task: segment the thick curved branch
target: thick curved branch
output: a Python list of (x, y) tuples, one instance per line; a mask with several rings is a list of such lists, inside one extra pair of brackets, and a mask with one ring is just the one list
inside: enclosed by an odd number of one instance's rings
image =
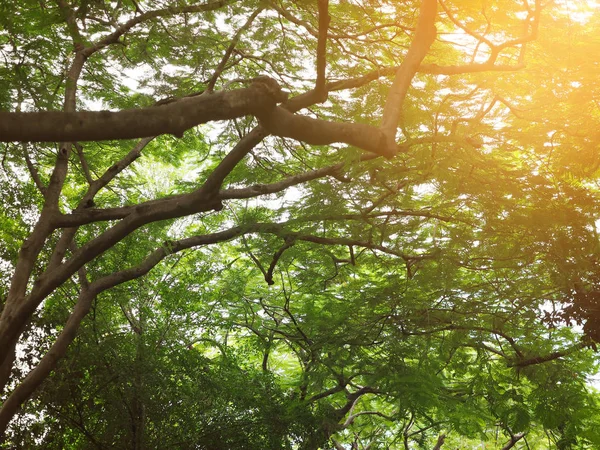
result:
[(313, 145), (328, 145), (336, 142), (345, 143), (387, 158), (392, 158), (399, 152), (399, 147), (395, 142), (387, 140), (386, 136), (383, 131), (368, 125), (357, 123), (349, 123), (331, 122), (293, 114), (281, 107), (275, 107), (259, 117), (261, 123), (271, 134), (283, 137), (287, 137)]
[(421, 63), (435, 39), (437, 34), (435, 23), (437, 8), (437, 0), (423, 0), (421, 4), (419, 17), (414, 37), (407, 53), (397, 72), (393, 83), (388, 94), (384, 108), (381, 128), (391, 140), (395, 140), (396, 132), (399, 122), (404, 100), (411, 82)]
[[(98, 191), (104, 187), (117, 175), (127, 167), (140, 156), (142, 150), (153, 138), (143, 138), (137, 143), (131, 151), (120, 160), (108, 168), (100, 178), (91, 182), (86, 193), (79, 202), (77, 207), (74, 212), (81, 212), (85, 213), (93, 203), (94, 198)], [(78, 229), (72, 226), (64, 230), (55, 247), (47, 267), (52, 268), (58, 266), (62, 261)], [(55, 222), (55, 226), (62, 227)], [(81, 223), (76, 225), (82, 225)]]
[(0, 141), (81, 141), (135, 138), (168, 134), (182, 136), (183, 132), (197, 125), (211, 121), (231, 119), (248, 115), (257, 116), (264, 127), (272, 134), (283, 137), (287, 137), (315, 145), (326, 145), (334, 143), (345, 143), (387, 157), (392, 157), (400, 150), (395, 143), (387, 140), (381, 130), (364, 124), (330, 122), (297, 115), (275, 104), (286, 99), (274, 80), (269, 83), (257, 79), (249, 88), (209, 93), (194, 97), (188, 97), (162, 106), (114, 112), (105, 111), (97, 112), (84, 111), (67, 113), (57, 112), (18, 113), (0, 112)]
[(95, 297), (93, 291), (87, 289), (83, 289), (76, 304), (74, 309), (56, 340), (49, 350), (42, 358), (38, 364), (17, 386), (3, 403), (0, 409), (0, 437), (2, 436), (9, 422), (21, 406), (32, 394), (39, 386), (56, 366), (59, 360), (65, 355), (69, 345), (74, 339), (81, 322), (90, 309), (92, 302)]
[(89, 111), (69, 112), (35, 112), (21, 113), (0, 112), (0, 142), (19, 141), (32, 142), (89, 141), (116, 139), (130, 139), (155, 136), (161, 134), (170, 134), (181, 136), (183, 132), (197, 125), (211, 121), (231, 119), (248, 115), (262, 115), (287, 97), (279, 88), (266, 87), (265, 83), (259, 82), (248, 87), (230, 91), (222, 91), (184, 98), (161, 106), (112, 112), (106, 111), (93, 112)]

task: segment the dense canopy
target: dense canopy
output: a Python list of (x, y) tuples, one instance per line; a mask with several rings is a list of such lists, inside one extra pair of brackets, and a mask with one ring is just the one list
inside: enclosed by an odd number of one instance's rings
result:
[(600, 399), (591, 382), (598, 371), (596, 345), (600, 340), (600, 167), (599, 14), (596, 2), (557, 0), (257, 0), (0, 0), (0, 204), (0, 447), (15, 449), (372, 449), (509, 448), (548, 449), (600, 448)]

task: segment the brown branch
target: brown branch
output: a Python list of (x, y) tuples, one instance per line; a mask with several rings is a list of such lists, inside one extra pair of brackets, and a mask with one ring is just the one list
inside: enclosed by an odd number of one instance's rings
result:
[(522, 432), (511, 436), (510, 440), (503, 446), (501, 450), (508, 450), (514, 447), (515, 444), (526, 435)]
[(437, 0), (422, 0), (418, 22), (414, 36), (408, 51), (396, 74), (392, 86), (389, 91), (384, 108), (381, 128), (387, 136), (389, 140), (395, 141), (396, 131), (399, 124), (403, 103), (412, 80), (418, 69), (422, 61), (436, 37), (437, 32), (435, 26), (435, 21), (437, 10)]
[(264, 129), (258, 125), (242, 138), (209, 175), (203, 185), (203, 189), (209, 192), (214, 192), (219, 190), (224, 180), (244, 157), (269, 134)]
[(42, 195), (43, 197), (45, 194), (46, 188), (43, 183), (36, 168), (33, 164), (30, 157), (26, 144), (22, 143), (21, 145), (28, 170), (36, 186)]
[(93, 180), (87, 161), (83, 152), (83, 147), (79, 143), (75, 142), (74, 145), (79, 159), (84, 176), (89, 185), (93, 184)]
[(336, 142), (348, 144), (387, 158), (392, 158), (401, 150), (395, 141), (389, 141), (383, 131), (371, 126), (359, 123), (347, 123), (331, 122), (293, 114), (281, 107), (276, 107), (259, 116), (260, 123), (272, 134), (282, 137), (287, 137), (313, 145), (328, 145)]
[(345, 447), (338, 442), (333, 438), (331, 438), (331, 442), (333, 443), (335, 450), (345, 450)]
[(265, 8), (265, 6), (261, 6), (252, 13), (244, 24), (236, 33), (230, 43), (223, 57), (217, 67), (214, 73), (208, 82), (206, 89), (207, 92), (212, 92), (216, 83), (218, 79), (221, 75), (225, 67), (241, 36), (251, 25), (256, 18)]
[[(247, 252), (250, 257), (262, 274), (265, 279), (266, 281), (267, 279), (267, 273), (259, 259), (254, 255), (250, 248), (244, 235), (242, 234), (241, 238), (245, 248)], [(267, 281), (268, 285), (274, 284)]]
[(344, 384), (339, 384), (334, 387), (326, 390), (320, 393), (314, 395), (308, 399), (308, 403), (311, 403), (323, 398), (325, 398), (329, 396), (342, 391), (346, 388)]
[(80, 294), (74, 309), (56, 340), (49, 350), (42, 358), (35, 368), (22, 380), (3, 403), (0, 409), (0, 437), (4, 432), (9, 422), (21, 406), (31, 395), (56, 366), (59, 360), (65, 355), (69, 345), (74, 339), (81, 322), (90, 309), (92, 302), (95, 297), (94, 291), (89, 289), (83, 289)]
[(136, 160), (140, 157), (142, 151), (156, 136), (141, 138), (138, 142), (123, 158), (109, 167), (102, 176), (93, 182), (80, 203), (80, 205), (89, 205), (99, 191), (106, 186), (120, 173), (132, 164)]
[(305, 172), (300, 174), (293, 175), (277, 182), (269, 184), (257, 184), (252, 186), (241, 188), (233, 188), (225, 189), (220, 191), (219, 198), (223, 200), (230, 199), (235, 199), (250, 198), (262, 195), (280, 192), (290, 187), (312, 180), (329, 176), (333, 176), (344, 167), (343, 162), (330, 166)]
[(373, 415), (381, 417), (387, 420), (392, 421), (394, 420), (393, 417), (384, 414), (378, 411), (360, 411), (360, 412), (352, 414), (350, 414), (342, 426), (342, 428), (346, 428), (354, 423), (355, 419), (360, 416), (365, 415)]
[(285, 251), (289, 248), (295, 243), (293, 238), (286, 238), (284, 244), (274, 255), (266, 274), (264, 274), (265, 280), (269, 286), (274, 284), (273, 273), (277, 263)]
[(96, 52), (110, 45), (118, 42), (119, 38), (129, 31), (135, 26), (149, 20), (160, 17), (172, 16), (178, 14), (212, 11), (237, 2), (240, 0), (217, 0), (200, 5), (178, 6), (172, 6), (162, 9), (146, 12), (134, 17), (118, 27), (114, 32), (102, 38), (90, 46), (84, 49), (84, 53), (87, 58)]
[(432, 450), (440, 450), (445, 441), (446, 436), (447, 435), (443, 433), (439, 435), (436, 443)]
[(272, 86), (268, 87), (263, 83), (253, 83), (250, 87), (229, 91), (222, 91), (184, 98), (162, 106), (127, 110), (115, 112), (104, 111), (96, 112), (89, 111), (67, 112), (0, 112), (0, 141), (6, 142), (17, 141), (31, 142), (36, 141), (56, 142), (63, 141), (89, 141), (115, 139), (129, 139), (154, 136), (161, 134), (171, 134), (182, 137), (183, 132), (197, 125), (210, 121), (231, 119), (248, 115), (261, 115), (286, 99), (286, 95)]
[[(118, 162), (109, 167), (101, 177), (96, 180), (91, 182), (86, 193), (80, 200), (77, 207), (74, 211), (75, 215), (79, 212), (85, 214), (93, 204), (94, 196), (104, 187), (119, 173), (127, 167), (140, 156), (142, 149), (154, 138), (144, 138), (138, 142), (134, 148)], [(84, 224), (71, 222), (70, 226), (64, 230), (56, 245), (49, 261), (47, 270), (55, 267), (61, 264), (67, 249), (69, 248), (77, 231), (75, 227)], [(57, 221), (54, 226), (62, 227)]]
[(274, 80), (262, 78), (257, 80), (248, 88), (210, 93), (194, 97), (188, 97), (162, 106), (114, 112), (105, 111), (97, 112), (84, 111), (67, 113), (57, 112), (14, 113), (0, 112), (0, 141), (80, 141), (135, 138), (167, 133), (182, 136), (183, 132), (197, 125), (210, 121), (231, 119), (247, 115), (255, 115), (270, 133), (283, 137), (287, 137), (315, 145), (326, 145), (338, 142), (348, 144), (385, 157), (393, 157), (400, 149), (393, 141), (388, 141), (381, 130), (365, 124), (337, 123), (296, 115), (284, 108), (275, 106), (279, 102), (285, 100), (285, 95)]
[(559, 351), (554, 352), (547, 355), (530, 358), (526, 359), (522, 359), (509, 363), (507, 367), (515, 367), (520, 368), (532, 365), (539, 364), (547, 362), (561, 358), (569, 355), (586, 347), (590, 344), (584, 341), (583, 341), (567, 349)]
[(318, 0), (318, 14), (319, 26), (316, 63), (317, 78), (314, 90), (319, 93), (325, 95), (325, 101), (327, 92), (325, 82), (326, 84), (326, 50), (328, 29), (330, 21), (330, 17), (328, 12), (329, 0)]
[(346, 395), (347, 401), (345, 405), (335, 410), (336, 415), (340, 420), (353, 408), (356, 403), (363, 395), (368, 394), (377, 394), (381, 392), (379, 390), (369, 386), (365, 386), (352, 393), (348, 392)]

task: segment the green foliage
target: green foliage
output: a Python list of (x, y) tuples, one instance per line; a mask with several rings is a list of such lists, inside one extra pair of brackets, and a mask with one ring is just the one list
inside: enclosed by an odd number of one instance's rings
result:
[[(442, 432), (448, 437), (444, 448), (500, 448), (521, 432), (531, 449), (600, 449), (598, 393), (588, 385), (598, 368), (595, 344), (599, 339), (599, 292), (598, 181), (600, 163), (597, 140), (600, 112), (597, 101), (598, 14), (579, 18), (562, 3), (545, 5), (537, 40), (527, 43), (524, 68), (517, 70), (466, 70), (453, 75), (436, 74), (436, 69), (481, 63), (493, 53), (477, 33), (494, 43), (509, 42), (499, 53), (496, 65), (519, 65), (523, 19), (534, 2), (444, 2), (449, 11), (438, 13), (438, 36), (408, 92), (398, 133), (403, 152), (391, 160), (365, 158), (361, 150), (340, 145), (318, 146), (267, 135), (248, 152), (225, 178), (217, 207), (175, 219), (157, 220), (125, 233), (83, 266), (83, 272), (50, 291), (25, 332), (6, 394), (17, 386), (57, 340), (85, 286), (131, 269), (145, 274), (96, 296), (66, 355), (10, 424), (6, 448), (267, 449), (363, 448), (432, 448)], [(74, 47), (90, 45), (147, 11), (167, 9), (136, 26), (87, 61), (78, 83), (77, 107), (100, 109), (140, 108), (205, 91), (234, 36), (257, 7), (265, 7), (241, 37), (216, 82), (215, 90), (242, 87), (259, 74), (272, 76), (294, 96), (312, 89), (319, 27), (317, 2), (230, 2), (212, 12), (179, 12), (196, 2), (53, 2), (26, 0), (16, 4), (0, 0), (0, 110), (59, 110)], [(72, 152), (58, 207), (63, 214), (94, 208), (112, 216), (80, 225), (64, 258), (137, 217), (120, 215), (125, 207), (151, 208), (161, 198), (176, 203), (199, 188), (258, 122), (250, 117), (189, 129), (182, 137), (158, 136), (84, 206), (79, 204), (93, 181), (117, 168), (137, 141), (83, 142)], [(402, 63), (415, 26), (418, 2), (331, 1), (327, 54), (328, 100), (300, 112), (319, 119), (379, 126), (390, 83), (381, 74)], [(38, 220), (45, 200), (36, 183), (46, 186), (52, 176), (58, 146), (7, 143), (2, 158), (0, 201), (0, 296), (3, 306), (20, 250)], [(54, 227), (32, 268), (33, 280), (43, 276), (63, 230)], [(143, 264), (162, 251), (170, 254), (146, 274)], [(178, 244), (201, 235), (210, 241), (179, 251)], [(336, 79), (357, 82), (356, 88), (334, 90)], [(265, 188), (284, 181), (292, 187), (263, 195)], [(228, 230), (238, 230), (228, 237), (214, 237)], [(462, 32), (450, 15), (472, 33)], [(327, 167), (327, 174), (306, 176)]]

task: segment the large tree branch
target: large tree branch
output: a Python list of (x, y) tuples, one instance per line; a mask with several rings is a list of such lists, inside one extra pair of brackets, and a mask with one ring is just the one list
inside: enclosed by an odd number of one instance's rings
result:
[(272, 134), (282, 137), (287, 137), (313, 145), (327, 145), (335, 142), (348, 144), (388, 158), (394, 157), (400, 149), (396, 143), (387, 139), (383, 131), (368, 125), (357, 123), (347, 123), (331, 122), (293, 114), (280, 107), (276, 107), (259, 117), (262, 125)]
[[(140, 140), (128, 154), (120, 160), (108, 168), (100, 178), (91, 182), (86, 193), (80, 200), (77, 207), (74, 212), (81, 212), (85, 213), (93, 203), (93, 199), (99, 190), (106, 186), (112, 179), (139, 157), (143, 148), (154, 138), (145, 138)], [(55, 248), (48, 264), (48, 268), (52, 268), (58, 266), (62, 261), (67, 250), (71, 244), (77, 230), (76, 226), (64, 230)], [(53, 226), (62, 227), (55, 222)], [(82, 225), (82, 223), (74, 225)]]
[(210, 121), (231, 119), (248, 115), (255, 115), (269, 132), (278, 136), (291, 138), (315, 145), (325, 145), (335, 143), (345, 143), (387, 157), (394, 157), (399, 147), (393, 142), (387, 141), (382, 131), (369, 125), (331, 122), (296, 115), (284, 108), (275, 106), (286, 98), (277, 85), (274, 89), (275, 82), (269, 79), (269, 84), (260, 79), (247, 88), (205, 94), (195, 97), (188, 97), (162, 106), (115, 112), (104, 111), (98, 112), (85, 111), (68, 113), (56, 112), (14, 113), (0, 112), (0, 141), (79, 141), (138, 138), (168, 133), (179, 136), (192, 127)]
[[(64, 142), (60, 144), (56, 162), (48, 184), (44, 192), (44, 203), (38, 220), (29, 236), (23, 243), (19, 251), (17, 261), (4, 307), (0, 316), (0, 372), (6, 371), (8, 365), (12, 365), (14, 357), (10, 352), (15, 350), (14, 343), (23, 330), (28, 317), (23, 320), (16, 319), (22, 314), (20, 301), (25, 295), (36, 260), (53, 228), (52, 222), (58, 210), (58, 205), (63, 185), (67, 175), (69, 158), (72, 144)], [(86, 59), (81, 53), (77, 52), (67, 74), (64, 104), (64, 113), (56, 114), (69, 114), (75, 111), (77, 83)], [(3, 135), (0, 124), (0, 136)], [(57, 139), (58, 143), (64, 139)], [(1, 385), (0, 391), (5, 386)], [(33, 314), (32, 310), (27, 314)]]
[(384, 108), (381, 128), (390, 140), (395, 140), (396, 131), (399, 123), (404, 100), (411, 82), (421, 63), (435, 39), (437, 32), (435, 27), (435, 23), (437, 8), (437, 0), (422, 0), (419, 17), (414, 37), (407, 53), (397, 72), (393, 83), (388, 94)]
[(174, 102), (159, 106), (114, 112), (106, 111), (93, 112), (89, 111), (71, 112), (40, 112), (18, 113), (0, 112), (0, 141), (43, 141), (48, 142), (71, 141), (91, 141), (113, 139), (129, 139), (155, 136), (159, 134), (172, 134), (180, 136), (187, 130), (197, 125), (210, 121), (231, 119), (248, 115), (260, 115), (273, 108), (275, 104), (285, 100), (287, 96), (282, 93), (278, 86), (255, 81), (250, 87), (229, 91), (222, 91), (184, 98)]
[(2, 436), (7, 426), (11, 419), (21, 406), (31, 395), (56, 366), (57, 362), (64, 356), (70, 343), (74, 340), (78, 328), (82, 320), (89, 310), (94, 296), (92, 291), (87, 290), (83, 290), (80, 295), (76, 305), (73, 311), (56, 340), (49, 350), (42, 358), (38, 364), (17, 386), (3, 403), (0, 409), (0, 437)]

